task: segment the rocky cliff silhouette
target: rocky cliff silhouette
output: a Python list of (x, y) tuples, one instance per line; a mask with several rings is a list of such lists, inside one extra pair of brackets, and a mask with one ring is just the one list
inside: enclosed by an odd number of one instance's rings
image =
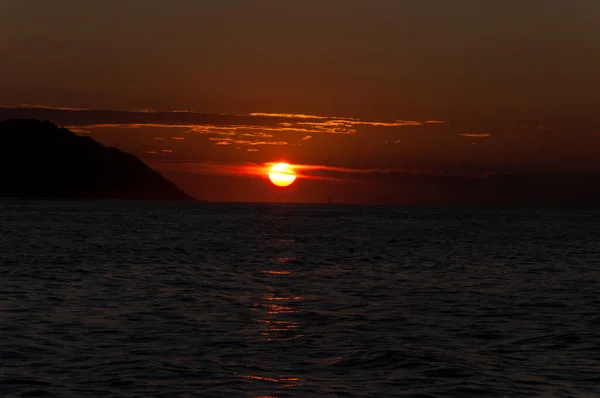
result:
[(29, 119), (0, 120), (0, 197), (39, 198), (163, 200), (193, 200), (193, 198), (182, 191), (133, 155), (101, 144), (89, 137), (78, 136), (64, 128), (60, 128), (49, 122)]

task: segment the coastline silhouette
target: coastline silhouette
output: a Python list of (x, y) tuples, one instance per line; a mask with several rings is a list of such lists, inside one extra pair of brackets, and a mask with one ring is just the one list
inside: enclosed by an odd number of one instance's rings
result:
[(0, 185), (0, 197), (32, 198), (83, 199), (175, 200), (195, 200), (148, 166), (135, 156), (113, 147), (106, 147), (89, 137), (79, 136), (64, 128), (60, 128), (50, 122), (33, 119), (13, 119), (0, 121), (0, 147), (2, 151), (0, 158), (0, 174), (2, 181)]

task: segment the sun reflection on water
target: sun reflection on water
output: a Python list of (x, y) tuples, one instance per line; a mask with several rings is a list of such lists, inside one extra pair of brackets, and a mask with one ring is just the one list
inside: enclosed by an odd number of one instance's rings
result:
[(284, 271), (266, 270), (258, 270), (258, 272), (260, 272), (273, 275), (289, 275), (291, 274), (290, 271)]
[[(290, 263), (296, 259), (292, 257), (272, 257), (264, 268), (256, 269), (254, 277), (264, 283), (267, 291), (253, 302), (250, 309), (256, 314), (254, 320), (258, 326), (258, 332), (260, 339), (269, 344), (284, 344), (302, 338), (301, 327), (297, 315), (302, 311), (297, 307), (304, 297), (294, 293), (290, 287), (290, 282), (288, 278), (293, 277), (293, 270)], [(259, 382), (271, 384), (276, 388), (290, 388), (302, 386), (301, 378), (295, 376), (282, 374), (254, 375), (239, 375), (242, 379), (248, 382)], [(263, 398), (274, 397), (276, 395), (262, 395)], [(293, 239), (286, 242), (293, 245)]]
[(288, 295), (278, 295), (274, 293), (267, 293), (262, 297), (265, 302), (254, 303), (252, 310), (258, 312), (261, 316), (255, 319), (260, 325), (261, 329), (260, 334), (268, 341), (287, 341), (297, 339), (304, 336), (298, 330), (298, 322), (288, 317), (301, 311), (294, 307), (294, 303), (302, 300), (302, 296)]
[(301, 311), (294, 305), (302, 300), (301, 296), (292, 293), (287, 289), (275, 288), (283, 281), (278, 278), (285, 278), (293, 274), (289, 269), (276, 269), (296, 259), (292, 257), (278, 256), (270, 259), (271, 266), (267, 269), (257, 270), (268, 278), (266, 282), (273, 286), (269, 287), (270, 291), (264, 294), (261, 298), (262, 300), (253, 304), (252, 310), (257, 311), (260, 316), (255, 319), (260, 325), (261, 330), (260, 335), (268, 341), (285, 341), (294, 340), (303, 337), (299, 330), (297, 321), (289, 317)]
[(285, 263), (290, 262), (296, 260), (296, 258), (292, 257), (275, 257), (271, 259), (272, 262), (279, 263)]

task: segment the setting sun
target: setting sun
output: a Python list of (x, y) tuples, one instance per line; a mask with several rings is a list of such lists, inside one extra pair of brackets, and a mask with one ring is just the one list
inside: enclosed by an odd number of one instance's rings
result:
[(276, 185), (281, 187), (285, 187), (290, 185), (296, 180), (296, 175), (293, 169), (289, 164), (285, 163), (277, 163), (270, 168), (269, 173), (269, 177), (272, 183)]

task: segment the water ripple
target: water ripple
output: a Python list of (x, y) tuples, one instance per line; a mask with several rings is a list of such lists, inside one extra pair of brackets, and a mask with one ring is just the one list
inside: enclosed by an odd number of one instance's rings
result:
[(600, 316), (599, 305), (600, 213), (593, 212), (282, 205), (0, 201), (0, 328), (0, 395), (11, 397), (161, 396), (246, 397), (338, 396), (357, 397), (407, 396), (424, 397), (600, 396)]

